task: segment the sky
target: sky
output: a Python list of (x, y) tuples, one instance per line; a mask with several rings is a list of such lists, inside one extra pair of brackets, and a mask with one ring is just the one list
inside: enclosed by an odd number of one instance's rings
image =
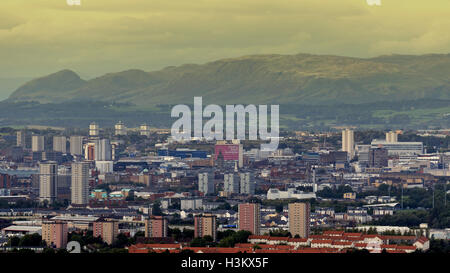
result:
[(38, 77), (64, 69), (72, 69), (86, 79), (109, 73), (130, 69), (157, 70), (168, 66), (189, 63), (204, 63), (224, 58), (255, 54), (295, 54), (299, 53), (328, 54), (359, 57), (370, 57), (388, 54), (450, 53), (450, 0), (227, 0), (80, 0), (80, 5), (68, 5), (67, 0), (0, 0), (0, 78)]

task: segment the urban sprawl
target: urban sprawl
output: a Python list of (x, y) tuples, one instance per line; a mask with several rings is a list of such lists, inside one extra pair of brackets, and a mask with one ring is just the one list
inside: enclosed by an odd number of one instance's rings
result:
[(261, 141), (209, 141), (199, 137), (176, 142), (170, 135), (170, 130), (153, 128), (145, 124), (133, 129), (119, 121), (113, 128), (102, 128), (95, 121), (86, 128), (52, 128), (29, 126), (23, 129), (0, 128), (0, 252), (50, 252), (207, 253), (336, 253), (359, 252), (382, 253), (449, 252), (450, 220), (447, 185), (450, 180), (450, 130), (404, 131), (359, 130), (351, 127), (335, 128), (327, 132), (280, 131), (278, 150), (270, 152), (260, 150)]

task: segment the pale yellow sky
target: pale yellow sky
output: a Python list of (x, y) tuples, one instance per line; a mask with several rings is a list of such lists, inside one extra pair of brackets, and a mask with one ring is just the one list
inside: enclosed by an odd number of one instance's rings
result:
[(0, 0), (0, 78), (30, 76), (39, 76), (67, 68), (72, 69), (85, 77), (97, 76), (107, 72), (114, 72), (134, 68), (150, 71), (173, 65), (188, 63), (204, 63), (213, 60), (250, 54), (278, 53), (283, 54), (310, 53), (367, 57), (395, 53), (407, 54), (450, 53), (450, 0), (382, 0), (382, 6), (370, 6), (363, 0), (81, 0), (81, 6), (68, 6), (65, 0)]

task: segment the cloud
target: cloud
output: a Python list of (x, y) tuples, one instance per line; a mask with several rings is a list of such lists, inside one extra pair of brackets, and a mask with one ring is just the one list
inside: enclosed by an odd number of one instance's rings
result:
[(0, 76), (37, 76), (66, 68), (74, 69), (90, 77), (131, 68), (140, 68), (148, 71), (185, 63), (202, 63), (219, 59), (251, 54), (277, 53), (286, 54), (306, 53), (342, 55), (364, 57), (393, 53), (448, 53), (450, 46), (447, 29), (450, 23), (450, 2), (446, 0), (434, 0), (434, 5), (418, 0), (401, 0), (384, 2), (382, 8), (373, 8), (362, 1), (346, 0), (304, 0), (300, 1), (284, 0), (170, 0), (81, 0), (81, 6), (68, 6), (65, 0), (0, 0)]

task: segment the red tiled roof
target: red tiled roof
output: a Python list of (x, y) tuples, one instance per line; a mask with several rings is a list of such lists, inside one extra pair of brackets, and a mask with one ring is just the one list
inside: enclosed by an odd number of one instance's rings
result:
[(257, 249), (256, 248), (255, 253), (289, 253), (292, 251), (288, 250), (274, 249)]
[(400, 245), (396, 247), (396, 250), (416, 250), (416, 247), (414, 246), (410, 246)]
[(352, 245), (352, 242), (346, 242), (334, 241), (333, 240), (332, 245), (342, 245), (347, 246)]
[(140, 249), (180, 249), (182, 245), (178, 244), (137, 244), (129, 247), (129, 248)]
[(361, 237), (345, 237), (344, 240), (351, 241), (361, 241), (364, 239)]
[(354, 246), (357, 247), (363, 247), (363, 248), (367, 247), (368, 244), (366, 243), (355, 243)]
[(344, 236), (351, 237), (361, 237), (362, 235), (362, 233), (344, 233)]
[(289, 237), (288, 242), (306, 242), (309, 240), (306, 238), (290, 238)]
[(386, 245), (388, 244), (384, 244), (380, 245), (380, 248), (383, 249), (396, 249), (397, 247), (398, 246), (394, 244)]
[(423, 237), (418, 238), (416, 242), (418, 242), (422, 244), (426, 243), (426, 242), (430, 240), (426, 237), (422, 236)]
[(271, 236), (259, 235), (251, 235), (247, 238), (250, 239), (269, 239), (270, 237)]
[(275, 241), (288, 241), (289, 237), (269, 237), (268, 240)]
[(339, 231), (327, 230), (329, 231), (324, 231), (323, 234), (324, 236), (331, 235), (333, 236), (338, 235), (343, 235), (344, 233), (344, 231)]
[(312, 239), (311, 244), (330, 244), (334, 241), (330, 240), (323, 240), (315, 239), (317, 240), (313, 240)]
[(384, 239), (393, 240), (414, 240), (417, 238), (414, 236), (407, 236), (391, 235), (383, 235)]

